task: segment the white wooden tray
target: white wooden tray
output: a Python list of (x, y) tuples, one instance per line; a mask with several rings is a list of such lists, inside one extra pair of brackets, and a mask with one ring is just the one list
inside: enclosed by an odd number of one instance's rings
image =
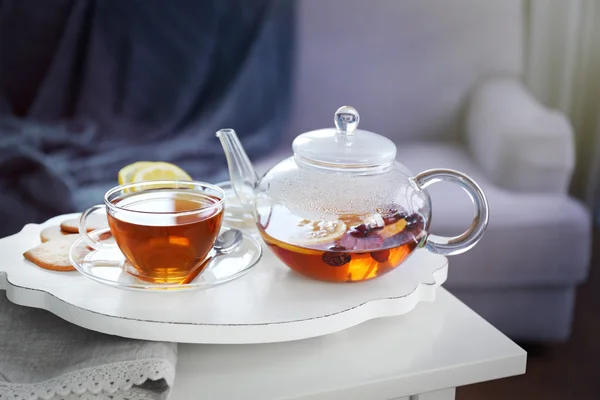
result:
[(0, 289), (5, 289), (9, 300), (20, 305), (45, 309), (70, 322), (89, 329), (109, 334), (139, 339), (191, 343), (209, 343), (232, 344), (282, 342), (324, 335), (343, 330), (374, 318), (399, 315), (411, 311), (420, 301), (434, 301), (437, 287), (446, 280), (448, 263), (445, 257), (418, 250), (400, 267), (380, 278), (363, 283), (333, 284), (309, 280), (289, 270), (266, 248), (261, 262), (247, 275), (219, 287), (191, 292), (134, 292), (107, 286), (93, 281), (76, 272), (54, 272), (41, 269), (23, 259), (22, 253), (38, 244), (41, 229), (78, 215), (71, 214), (53, 218), (43, 224), (27, 224), (20, 233), (0, 240)]

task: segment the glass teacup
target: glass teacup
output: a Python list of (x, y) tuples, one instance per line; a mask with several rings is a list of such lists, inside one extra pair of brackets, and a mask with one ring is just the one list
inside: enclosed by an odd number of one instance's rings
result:
[[(205, 267), (207, 258), (221, 229), (224, 206), (224, 193), (221, 188), (207, 183), (192, 181), (148, 181), (117, 186), (109, 190), (104, 196), (104, 204), (91, 207), (82, 214), (79, 224), (79, 231), (83, 240), (92, 248), (97, 249), (118, 246), (127, 260), (125, 271), (142, 280), (155, 283), (176, 283), (185, 282), (188, 276), (200, 273), (199, 269)], [(89, 215), (105, 207), (111, 232), (117, 244), (95, 241), (87, 233), (86, 222)]]

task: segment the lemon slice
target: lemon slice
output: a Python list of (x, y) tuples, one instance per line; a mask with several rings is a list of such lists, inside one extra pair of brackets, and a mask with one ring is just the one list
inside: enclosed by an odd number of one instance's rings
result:
[(193, 180), (188, 173), (179, 167), (173, 164), (165, 162), (155, 162), (136, 170), (132, 178), (132, 182), (141, 182), (161, 180), (178, 180), (189, 181)]
[(384, 226), (380, 233), (383, 238), (388, 238), (400, 233), (404, 230), (407, 224), (406, 219), (402, 219), (397, 222)]
[(133, 182), (133, 177), (137, 171), (141, 169), (152, 165), (154, 162), (146, 161), (140, 161), (128, 165), (122, 168), (118, 173), (118, 181), (119, 185)]
[(322, 244), (331, 243), (340, 238), (346, 233), (347, 227), (343, 221), (339, 220), (324, 220), (314, 221), (302, 220), (298, 225), (303, 228), (295, 238), (294, 243), (303, 246), (311, 246)]

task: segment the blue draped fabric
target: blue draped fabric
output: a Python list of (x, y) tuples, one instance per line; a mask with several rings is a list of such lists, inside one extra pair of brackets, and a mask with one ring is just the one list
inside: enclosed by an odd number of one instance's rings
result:
[(216, 181), (227, 177), (224, 154), (214, 132), (221, 128), (235, 128), (251, 158), (259, 158), (273, 149), (280, 137), (287, 117), (293, 49), (294, 3), (288, 0), (74, 0), (68, 1), (0, 0), (0, 214), (0, 237), (14, 232), (27, 222), (40, 222), (56, 214), (77, 211), (101, 201), (103, 192), (117, 183), (117, 172), (123, 165), (140, 160), (161, 160), (177, 163), (198, 180)]

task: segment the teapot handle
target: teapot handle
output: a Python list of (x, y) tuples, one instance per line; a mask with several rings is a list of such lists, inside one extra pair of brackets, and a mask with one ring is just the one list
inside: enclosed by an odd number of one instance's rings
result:
[(468, 176), (460, 172), (449, 169), (432, 169), (421, 172), (411, 179), (415, 185), (419, 190), (423, 190), (432, 184), (439, 182), (451, 182), (460, 185), (467, 193), (475, 206), (475, 215), (473, 220), (469, 229), (460, 235), (452, 237), (446, 237), (434, 235), (428, 235), (425, 246), (431, 252), (444, 255), (455, 255), (463, 253), (472, 248), (482, 237), (487, 227), (489, 219), (489, 212), (487, 199), (478, 184)]

